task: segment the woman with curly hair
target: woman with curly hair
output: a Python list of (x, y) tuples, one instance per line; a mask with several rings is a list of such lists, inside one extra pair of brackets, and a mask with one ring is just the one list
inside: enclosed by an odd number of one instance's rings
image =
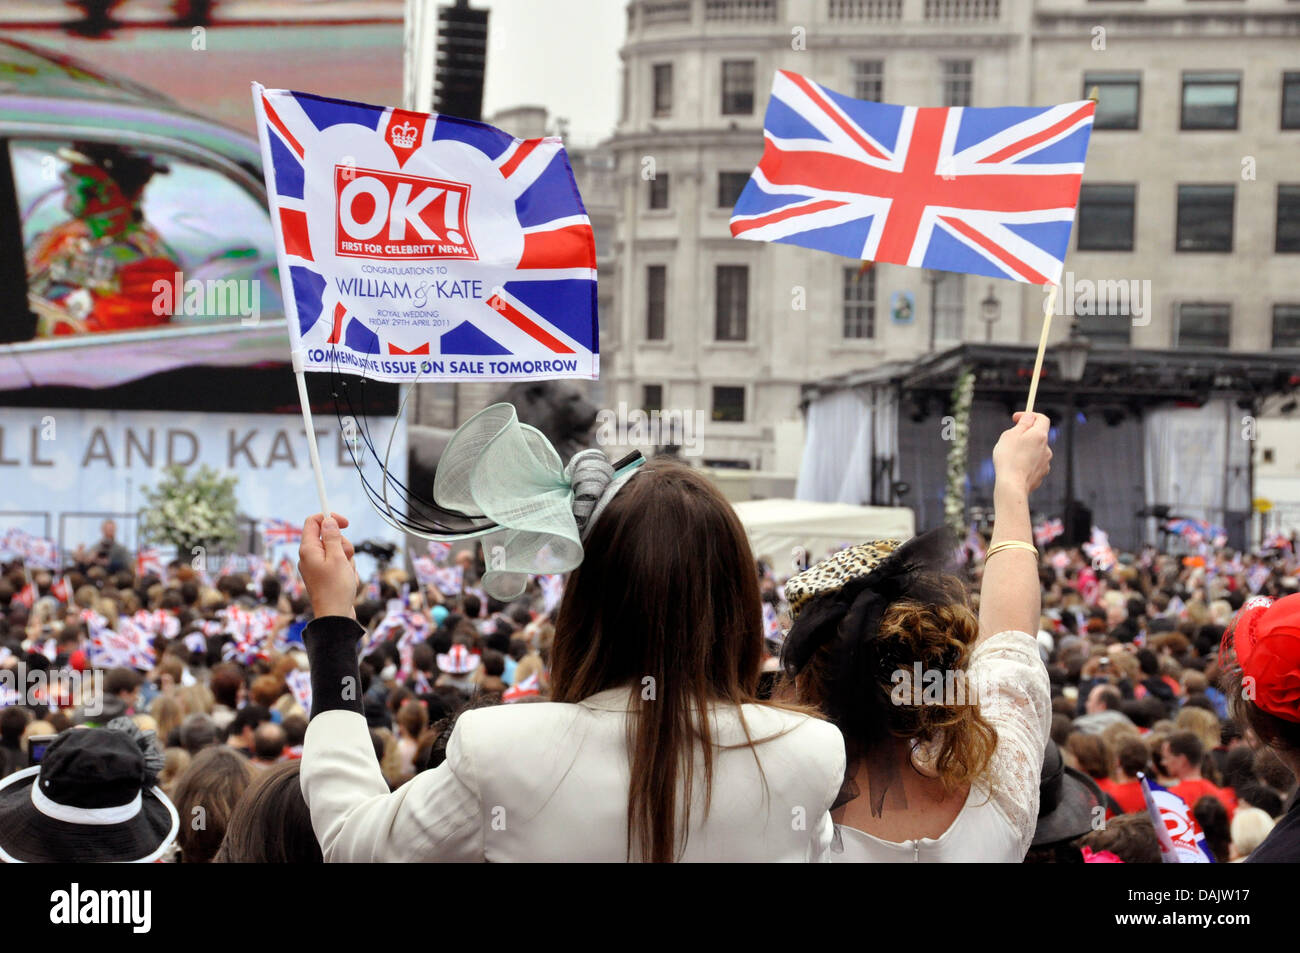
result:
[(1040, 773), (1050, 729), (1050, 687), (1035, 638), (1041, 605), (1037, 552), (1032, 542), (1028, 497), (1049, 470), (1048, 421), (1043, 415), (1019, 414), (995, 446), (995, 527), (984, 570), (978, 619), (969, 606), (965, 584), (948, 570), (957, 542), (947, 530), (928, 533), (900, 545), (891, 539), (851, 547), (789, 580), (785, 588), (794, 622), (784, 644), (782, 662), (799, 701), (817, 706), (844, 733), (848, 757), (845, 783), (832, 814), (842, 844), (832, 860), (874, 862), (1022, 861), (1033, 839), (1038, 815)]

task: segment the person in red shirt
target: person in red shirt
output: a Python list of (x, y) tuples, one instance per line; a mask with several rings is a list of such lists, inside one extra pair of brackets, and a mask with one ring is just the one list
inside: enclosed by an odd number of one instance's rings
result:
[(1204, 754), (1203, 744), (1195, 733), (1188, 731), (1180, 731), (1171, 735), (1164, 741), (1162, 749), (1162, 760), (1168, 772), (1179, 780), (1170, 789), (1190, 807), (1202, 796), (1211, 795), (1221, 802), (1231, 818), (1235, 811), (1236, 803), (1235, 797), (1230, 790), (1219, 788), (1201, 776), (1201, 767)]
[(1098, 781), (1099, 786), (1115, 800), (1125, 814), (1146, 810), (1145, 802), (1138, 776), (1139, 772), (1151, 773), (1147, 746), (1138, 737), (1127, 737), (1120, 743), (1117, 754), (1117, 772), (1118, 780), (1107, 779)]

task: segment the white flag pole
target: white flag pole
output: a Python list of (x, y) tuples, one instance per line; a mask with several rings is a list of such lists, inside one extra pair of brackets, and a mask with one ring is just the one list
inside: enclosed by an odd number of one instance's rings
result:
[(296, 381), (308, 444), (310, 458), (314, 473), (322, 517), (328, 516), (331, 512), (328, 505), (319, 453), (310, 405), (307, 392), (304, 368), (304, 353), (302, 349), (296, 349), (292, 355), (292, 363)]
[(1059, 284), (1052, 284), (1045, 307), (1041, 333), (1026, 406), (1026, 413), (1032, 413), (1034, 406), (1046, 347), (1050, 332), (1050, 326), (1056, 303), (1059, 290)]

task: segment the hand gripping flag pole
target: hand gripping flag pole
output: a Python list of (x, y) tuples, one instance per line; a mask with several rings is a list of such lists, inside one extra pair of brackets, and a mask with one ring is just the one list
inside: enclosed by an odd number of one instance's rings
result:
[[(1042, 327), (1026, 407), (1026, 413), (1033, 412), (1046, 347), (1049, 336), (1052, 317), (1054, 313), (1060, 286), (1058, 281), (1052, 285), (1046, 302)], [(1087, 98), (1096, 104), (1099, 99), (1099, 86), (1093, 86)]]

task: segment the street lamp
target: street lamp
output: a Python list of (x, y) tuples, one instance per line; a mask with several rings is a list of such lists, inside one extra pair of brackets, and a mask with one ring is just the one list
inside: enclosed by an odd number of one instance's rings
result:
[(1074, 498), (1074, 430), (1076, 411), (1076, 385), (1082, 381), (1086, 367), (1091, 342), (1079, 333), (1077, 321), (1072, 323), (1068, 339), (1055, 346), (1055, 351), (1061, 376), (1066, 385), (1067, 405), (1065, 427), (1066, 459), (1066, 483), (1063, 521), (1066, 544), (1079, 543), (1089, 535), (1092, 527), (1081, 527), (1077, 525), (1082, 514), (1076, 512), (1077, 504)]
[(981, 319), (986, 323), (986, 342), (992, 342), (993, 325), (999, 320), (1001, 308), (1000, 303), (994, 292), (994, 288), (990, 284), (987, 296), (980, 303)]

